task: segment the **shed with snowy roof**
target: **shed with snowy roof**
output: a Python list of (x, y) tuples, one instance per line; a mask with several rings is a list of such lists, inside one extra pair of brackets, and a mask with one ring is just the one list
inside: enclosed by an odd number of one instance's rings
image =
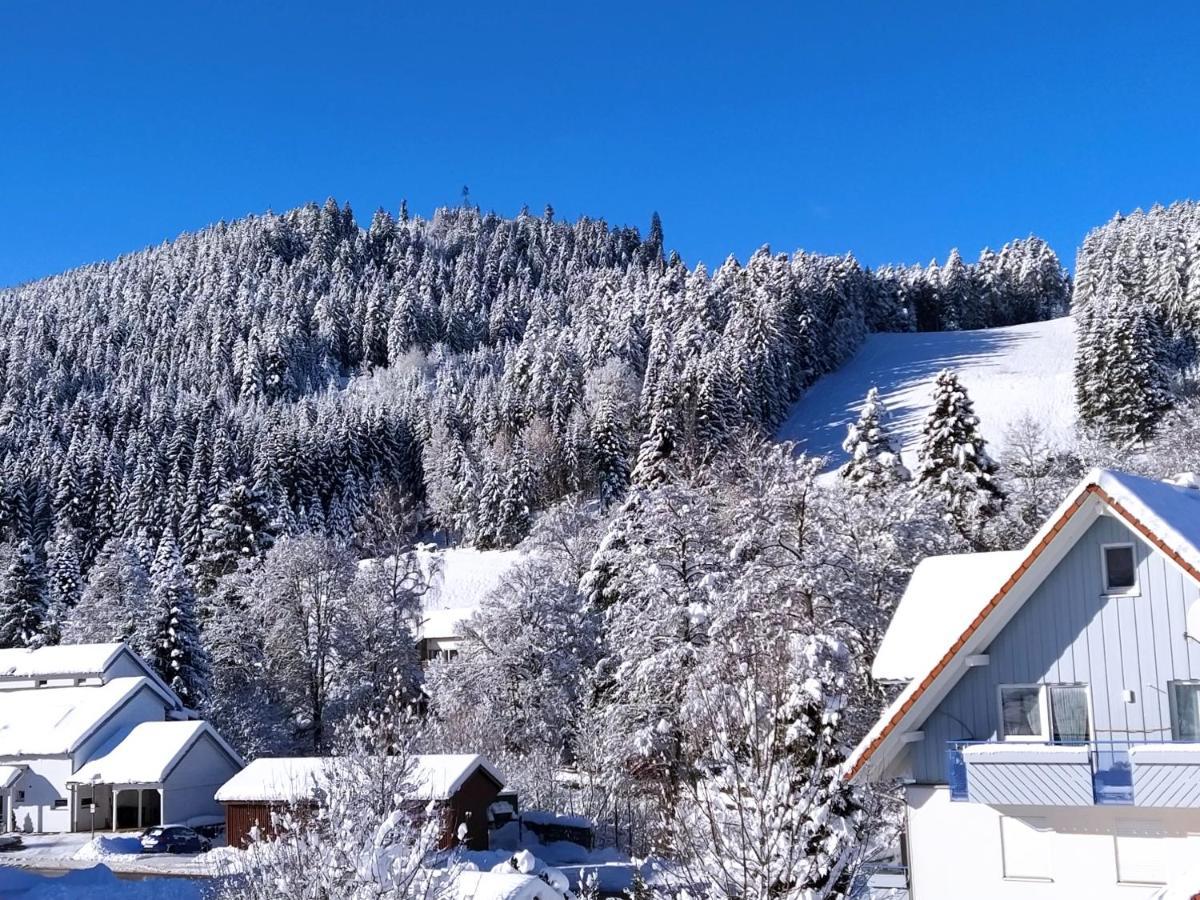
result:
[[(331, 781), (335, 783), (341, 762), (338, 757), (292, 758), (257, 758), (221, 786), (215, 797), (225, 808), (227, 841), (234, 846), (247, 843), (254, 834), (273, 836), (277, 815), (286, 812), (303, 816), (319, 805)], [(408, 775), (414, 804), (423, 811), (432, 804), (442, 817), (440, 848), (447, 849), (461, 844), (475, 850), (488, 848), (488, 810), (502, 791), (504, 777), (485, 757), (471, 754), (422, 754), (414, 757), (412, 772)]]

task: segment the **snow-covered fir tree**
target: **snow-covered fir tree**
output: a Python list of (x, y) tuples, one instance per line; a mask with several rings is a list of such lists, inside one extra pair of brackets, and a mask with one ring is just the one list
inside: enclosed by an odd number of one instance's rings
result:
[(36, 647), (45, 642), (45, 627), (48, 616), (44, 568), (30, 543), (24, 542), (16, 547), (8, 547), (0, 560), (3, 570), (0, 574), (0, 648)]
[(966, 390), (952, 371), (947, 369), (938, 373), (932, 396), (933, 403), (924, 423), (914, 478), (914, 491), (917, 496), (932, 503), (969, 541), (979, 541), (984, 524), (1002, 509), (1004, 494), (996, 479), (996, 467), (986, 450), (986, 443), (978, 429), (979, 421)]
[(871, 387), (866, 396), (858, 420), (848, 428), (847, 436), (842, 445), (843, 450), (851, 457), (840, 469), (840, 475), (851, 484), (865, 490), (892, 486), (897, 483), (909, 480), (910, 475), (893, 443), (887, 428), (887, 410), (876, 387)]
[(206, 700), (209, 674), (208, 657), (201, 639), (196, 599), (193, 585), (183, 566), (181, 555), (173, 534), (168, 533), (160, 540), (150, 573), (152, 615), (155, 619), (152, 656), (150, 660), (158, 673), (187, 706), (197, 707)]

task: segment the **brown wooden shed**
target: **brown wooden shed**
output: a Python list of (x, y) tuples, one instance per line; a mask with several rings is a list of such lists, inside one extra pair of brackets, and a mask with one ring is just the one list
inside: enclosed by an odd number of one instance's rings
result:
[[(274, 821), (279, 813), (289, 812), (302, 818), (317, 807), (321, 783), (328, 768), (337, 766), (337, 758), (262, 758), (255, 760), (217, 791), (216, 797), (225, 808), (226, 838), (231, 847), (247, 844), (255, 832), (262, 838), (275, 837)], [(503, 788), (503, 776), (484, 757), (467, 754), (426, 754), (415, 757), (412, 778), (414, 790), (414, 808), (422, 814), (431, 801), (441, 818), (439, 848), (448, 849), (462, 844), (472, 850), (486, 850), (489, 844), (488, 810)], [(460, 826), (465, 826), (460, 840)]]

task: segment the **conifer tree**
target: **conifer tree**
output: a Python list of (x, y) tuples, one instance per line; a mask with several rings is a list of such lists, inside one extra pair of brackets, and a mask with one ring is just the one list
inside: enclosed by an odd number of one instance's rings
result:
[(197, 707), (206, 699), (208, 664), (199, 629), (194, 588), (183, 566), (178, 546), (172, 533), (168, 532), (160, 541), (151, 571), (151, 588), (152, 608), (156, 618), (152, 664), (157, 672), (187, 706)]
[(1150, 438), (1162, 416), (1172, 405), (1167, 368), (1167, 346), (1155, 313), (1141, 304), (1131, 307), (1127, 304), (1108, 319), (1105, 341), (1109, 363), (1103, 375), (1105, 388), (1102, 401), (1103, 420), (1110, 438), (1122, 444), (1144, 443)]
[(605, 398), (601, 402), (592, 423), (591, 434), (601, 505), (606, 508), (619, 501), (624, 494), (629, 482), (628, 448), (625, 437), (616, 420), (616, 413), (612, 400)]
[(1002, 508), (1004, 496), (995, 479), (995, 465), (985, 450), (986, 443), (978, 430), (979, 421), (967, 392), (951, 369), (944, 369), (937, 376), (933, 393), (933, 405), (926, 418), (919, 450), (914, 489), (917, 495), (933, 503), (964, 537), (973, 542), (979, 542), (983, 525)]
[(847, 436), (842, 445), (843, 450), (851, 456), (839, 471), (842, 477), (857, 488), (872, 490), (890, 487), (910, 479), (910, 474), (903, 464), (899, 453), (894, 446), (886, 425), (887, 409), (879, 395), (877, 387), (872, 386), (868, 392), (857, 422), (849, 426)]
[(48, 573), (49, 577), (48, 606), (48, 638), (51, 643), (58, 643), (61, 624), (78, 604), (82, 595), (83, 584), (80, 555), (80, 543), (74, 530), (69, 528), (60, 528), (48, 548)]
[(30, 542), (24, 541), (8, 556), (0, 585), (0, 648), (36, 647), (46, 642), (45, 631), (47, 613), (45, 577), (41, 562), (37, 557)]

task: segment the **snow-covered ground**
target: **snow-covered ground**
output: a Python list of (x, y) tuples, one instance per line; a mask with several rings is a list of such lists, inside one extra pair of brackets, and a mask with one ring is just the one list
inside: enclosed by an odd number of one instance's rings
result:
[(1027, 413), (1046, 428), (1049, 437), (1063, 441), (1071, 435), (1075, 422), (1072, 371), (1075, 343), (1074, 322), (1069, 316), (1045, 322), (976, 331), (870, 335), (858, 353), (837, 371), (820, 379), (792, 409), (776, 435), (781, 440), (797, 441), (800, 449), (815, 455), (830, 455), (832, 465), (840, 465), (846, 455), (840, 448), (849, 424), (856, 419), (867, 389), (876, 385), (889, 411), (889, 426), (901, 444), (906, 465), (913, 463), (935, 376), (943, 368), (955, 369), (973, 401), (982, 432), (994, 457), (1002, 450), (1006, 428)]
[[(124, 874), (210, 876), (221, 871), (209, 854), (143, 854), (136, 834), (129, 832), (99, 834), (94, 838), (87, 832), (50, 834), (23, 834), (21, 849), (0, 853), (0, 866), (45, 870), (79, 870), (90, 869), (100, 862), (112, 871)], [(9, 896), (0, 890), (0, 899)]]

